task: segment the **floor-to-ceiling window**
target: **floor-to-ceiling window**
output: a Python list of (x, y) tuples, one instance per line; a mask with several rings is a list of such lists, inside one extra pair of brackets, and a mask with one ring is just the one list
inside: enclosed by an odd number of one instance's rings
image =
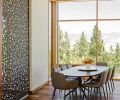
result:
[(115, 74), (116, 78), (120, 78), (120, 15), (119, 11), (120, 7), (120, 0), (104, 0), (106, 1), (99, 0), (98, 5), (99, 3), (98, 8), (98, 16), (99, 14), (98, 19), (99, 17), (98, 25), (101, 32), (101, 37), (103, 41), (104, 45), (103, 45), (105, 49), (104, 48), (105, 52), (104, 52), (98, 56), (99, 58), (99, 60), (108, 62), (110, 64), (108, 65), (116, 66), (116, 72)]
[(95, 40), (96, 34), (96, 28), (95, 30), (96, 24), (96, 1), (91, 1), (93, 2), (58, 2), (58, 10), (57, 8), (58, 14), (58, 50), (58, 58), (59, 63), (67, 63), (78, 64), (82, 63), (83, 60), (88, 57), (92, 58), (94, 61), (95, 63), (96, 59), (96, 42), (95, 44), (96, 38)]
[(82, 64), (85, 58), (91, 58), (94, 62), (95, 63), (98, 61), (102, 61), (107, 62), (109, 66), (116, 66), (116, 71), (115, 75), (118, 79), (120, 75), (120, 27), (119, 29), (120, 23), (120, 15), (119, 11), (120, 7), (120, 1), (118, 0), (79, 0), (78, 2), (67, 0), (60, 0), (56, 2), (57, 16), (56, 14), (57, 20), (57, 35), (58, 33), (57, 40), (57, 53), (58, 57), (57, 61), (61, 64), (61, 63)]

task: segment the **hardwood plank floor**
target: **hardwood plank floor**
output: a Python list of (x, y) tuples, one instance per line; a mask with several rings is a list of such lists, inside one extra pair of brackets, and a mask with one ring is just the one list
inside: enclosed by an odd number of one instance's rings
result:
[[(52, 100), (53, 88), (51, 84), (51, 81), (50, 83), (42, 88), (38, 91), (32, 95), (31, 95), (25, 100)], [(110, 94), (108, 98), (105, 99), (108, 100), (120, 100), (120, 81), (115, 81), (115, 87), (116, 87), (113, 93)], [(83, 100), (82, 99), (80, 95), (79, 88), (77, 91), (77, 99), (76, 98), (75, 94), (72, 95), (72, 94), (69, 96), (67, 96), (66, 100)], [(56, 91), (56, 96), (55, 94), (54, 100), (64, 100), (63, 97), (64, 93), (63, 95), (63, 92)], [(90, 100), (100, 100), (99, 95), (98, 96), (94, 97), (96, 96), (91, 96)], [(105, 100), (104, 96), (102, 94), (102, 100)], [(86, 100), (85, 98), (84, 100)]]

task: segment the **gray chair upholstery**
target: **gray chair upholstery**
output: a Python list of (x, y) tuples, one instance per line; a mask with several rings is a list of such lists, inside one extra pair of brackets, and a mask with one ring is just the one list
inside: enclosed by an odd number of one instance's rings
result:
[[(87, 80), (84, 81), (86, 82), (92, 79), (99, 80), (101, 76), (101, 74), (97, 75), (92, 77), (91, 75)], [(96, 66), (107, 66), (107, 63), (105, 62), (98, 62), (97, 61)]]
[(74, 91), (75, 89), (76, 91), (76, 87), (77, 88), (79, 83), (78, 82), (78, 81), (73, 79), (69, 79), (65, 78), (65, 76), (61, 73), (55, 72), (51, 72), (51, 76), (52, 84), (54, 88), (53, 96), (54, 98), (56, 89), (64, 90), (68, 90), (72, 89), (69, 93), (64, 95), (64, 98), (70, 93)]
[(112, 73), (113, 67), (110, 67), (108, 70), (108, 72), (106, 82), (105, 84), (106, 88), (106, 93), (108, 97), (108, 88), (110, 93), (112, 92), (110, 88), (110, 81)]
[(72, 66), (71, 64), (66, 64), (68, 69), (73, 67)]
[[(89, 94), (90, 92), (89, 88), (94, 88), (94, 91), (96, 87), (97, 91), (97, 94), (99, 91), (100, 95), (100, 99), (101, 97), (101, 88), (103, 88), (104, 91), (104, 87), (104, 86), (106, 82), (108, 73), (108, 70), (104, 71), (106, 72), (101, 73), (101, 78), (98, 80), (91, 80), (81, 85), (85, 88), (88, 87), (88, 100), (89, 98)], [(105, 91), (102, 92), (104, 92), (104, 97), (105, 95)]]
[(107, 63), (105, 62), (97, 62), (96, 65), (99, 66), (107, 66)]
[(67, 69), (67, 65), (65, 64), (61, 64), (58, 66), (62, 69), (60, 70), (66, 70)]
[(56, 67), (53, 67), (53, 71), (56, 72), (60, 72), (61, 70), (62, 69), (58, 66), (54, 66)]
[(110, 80), (112, 91), (112, 93), (115, 88), (113, 77), (114, 77), (115, 69), (115, 65), (112, 69), (112, 74)]
[[(107, 66), (107, 63), (105, 62), (97, 62), (96, 65), (99, 66)], [(101, 76), (101, 74), (97, 75), (95, 79), (99, 79)]]

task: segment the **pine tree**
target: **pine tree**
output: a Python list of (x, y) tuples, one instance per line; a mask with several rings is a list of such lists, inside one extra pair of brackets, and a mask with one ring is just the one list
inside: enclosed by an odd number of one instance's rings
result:
[(92, 34), (94, 35), (91, 37), (91, 41), (89, 45), (89, 56), (93, 58), (94, 60), (96, 57), (96, 26), (94, 26)]
[(109, 62), (109, 65), (113, 66), (115, 62), (115, 52), (112, 46), (112, 44), (109, 49), (108, 55), (109, 57), (110, 58), (106, 61)]
[(120, 48), (118, 43), (116, 44), (115, 53), (115, 64), (116, 66), (120, 66)]
[[(73, 51), (74, 49), (74, 54), (78, 60), (77, 63), (81, 63), (84, 58), (88, 56), (88, 51), (87, 53), (88, 47), (88, 43), (86, 39), (86, 37), (83, 31), (81, 35), (80, 34), (80, 39), (77, 41), (76, 42), (74, 45)], [(80, 58), (81, 58), (81, 59), (80, 60)]]
[[(101, 37), (101, 32), (98, 28), (98, 33), (96, 33), (97, 28), (96, 24), (93, 29), (93, 33), (92, 31), (93, 35), (91, 38), (91, 41), (89, 47), (89, 56), (93, 58), (95, 61), (96, 56), (100, 57), (99, 58), (99, 60), (105, 60), (105, 56), (106, 54), (105, 50), (104, 43)], [(97, 51), (98, 51), (96, 55), (96, 45), (97, 47)], [(97, 42), (97, 46), (96, 44)]]
[(63, 43), (64, 45), (63, 33), (60, 29), (59, 27), (58, 29), (58, 33), (59, 31), (58, 36), (58, 50), (59, 54), (58, 52), (59, 56), (59, 63), (64, 63), (64, 59), (63, 61), (64, 57), (64, 50)]
[(61, 64), (66, 63), (70, 63), (70, 61), (71, 55), (70, 57), (71, 53), (70, 54), (71, 50), (71, 49), (69, 37), (67, 32), (63, 33), (60, 29), (59, 27), (58, 32), (59, 32), (58, 35), (58, 39), (59, 43), (58, 45), (59, 49), (58, 50), (59, 54), (58, 52), (59, 56), (59, 63), (63, 63)]
[(114, 52), (114, 48), (113, 50), (112, 44), (109, 49), (109, 52), (113, 54)]
[(65, 32), (64, 39), (64, 48), (65, 60), (64, 58), (65, 62), (66, 63), (70, 63), (71, 57), (71, 50), (69, 37), (67, 32)]

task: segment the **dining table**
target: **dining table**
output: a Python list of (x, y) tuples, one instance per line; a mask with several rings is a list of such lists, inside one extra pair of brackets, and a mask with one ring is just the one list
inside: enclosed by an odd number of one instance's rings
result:
[(59, 72), (65, 75), (65, 76), (74, 77), (85, 77), (94, 76), (100, 74), (109, 68), (107, 67), (109, 66), (103, 66), (93, 65), (85, 66), (87, 65), (83, 65), (81, 66), (77, 66), (61, 71)]
[(79, 81), (79, 87), (83, 94), (86, 98), (87, 100), (87, 97), (84, 90), (83, 89), (81, 83), (82, 85), (82, 77), (90, 77), (95, 76), (100, 74), (108, 69), (108, 66), (103, 66), (93, 65), (85, 66), (87, 65), (83, 65), (81, 66), (77, 66), (61, 71), (59, 72), (63, 74), (67, 77), (77, 77)]

